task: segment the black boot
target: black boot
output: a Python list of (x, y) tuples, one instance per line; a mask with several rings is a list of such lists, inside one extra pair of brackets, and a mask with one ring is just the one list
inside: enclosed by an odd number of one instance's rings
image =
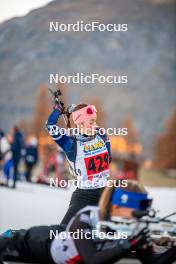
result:
[(3, 235), (0, 236), (0, 264), (4, 262), (3, 261), (8, 259), (9, 260), (13, 260), (11, 261), (15, 260), (14, 261), (19, 259), (19, 254), (17, 250), (16, 249), (14, 242), (14, 236), (13, 232), (11, 232), (11, 236), (9, 237), (7, 237)]

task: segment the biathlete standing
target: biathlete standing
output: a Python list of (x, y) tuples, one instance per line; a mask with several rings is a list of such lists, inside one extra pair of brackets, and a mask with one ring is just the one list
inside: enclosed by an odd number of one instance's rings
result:
[(49, 133), (53, 139), (64, 151), (72, 172), (76, 179), (77, 187), (73, 193), (71, 199), (68, 210), (61, 223), (61, 224), (66, 225), (76, 212), (87, 205), (97, 205), (100, 196), (103, 190), (109, 175), (109, 164), (111, 159), (110, 142), (106, 134), (102, 132), (101, 128), (98, 128), (96, 123), (97, 117), (97, 112), (95, 106), (92, 105), (82, 104), (72, 107), (71, 115), (74, 123), (79, 133), (74, 133), (77, 135), (70, 135), (61, 132), (64, 131), (56, 125), (59, 118), (63, 112), (63, 109), (56, 103), (53, 111), (49, 117), (46, 126)]

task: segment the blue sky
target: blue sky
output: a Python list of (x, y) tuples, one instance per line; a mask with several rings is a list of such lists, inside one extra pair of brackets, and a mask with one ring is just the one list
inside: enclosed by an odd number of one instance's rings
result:
[(4, 22), (4, 21), (17, 16), (23, 16), (25, 15), (33, 9), (39, 8), (39, 7), (43, 6), (52, 1), (53, 0), (0, 0), (0, 23)]

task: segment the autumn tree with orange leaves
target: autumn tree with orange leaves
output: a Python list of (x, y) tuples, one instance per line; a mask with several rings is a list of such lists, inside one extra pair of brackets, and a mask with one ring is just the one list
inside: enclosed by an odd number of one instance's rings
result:
[(128, 144), (134, 144), (138, 142), (138, 132), (135, 127), (133, 119), (131, 115), (128, 115), (125, 119), (122, 124), (122, 127), (127, 128), (128, 132), (128, 133), (125, 137), (126, 140)]
[(154, 147), (155, 156), (154, 159), (154, 165), (160, 168), (172, 169), (176, 169), (176, 108), (171, 115), (169, 119), (166, 124), (166, 128), (165, 132), (158, 137), (156, 143)]
[(142, 150), (142, 147), (140, 143), (139, 142), (139, 137), (138, 139), (139, 134), (136, 128), (135, 127), (133, 119), (131, 115), (128, 115), (124, 121), (122, 123), (122, 127), (127, 129), (128, 134), (125, 136), (124, 137), (125, 140), (127, 145), (127, 151), (132, 154), (140, 154)]
[(49, 94), (47, 86), (44, 84), (42, 84), (39, 89), (36, 101), (36, 104), (34, 108), (34, 114), (32, 120), (32, 132), (38, 137), (46, 134), (45, 128), (45, 124), (50, 112), (51, 112), (51, 104), (49, 100)]

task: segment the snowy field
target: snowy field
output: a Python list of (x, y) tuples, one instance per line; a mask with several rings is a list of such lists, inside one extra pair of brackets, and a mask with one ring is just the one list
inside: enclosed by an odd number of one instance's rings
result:
[[(47, 186), (25, 183), (18, 183), (17, 189), (9, 189), (4, 187), (0, 187), (0, 233), (7, 229), (12, 228), (10, 229), (28, 228), (34, 225), (47, 225), (60, 223), (68, 207), (69, 201), (72, 193), (74, 189), (50, 188)], [(160, 214), (163, 215), (171, 213), (176, 210), (176, 188), (148, 188), (151, 195), (154, 199), (154, 208), (160, 210)]]

